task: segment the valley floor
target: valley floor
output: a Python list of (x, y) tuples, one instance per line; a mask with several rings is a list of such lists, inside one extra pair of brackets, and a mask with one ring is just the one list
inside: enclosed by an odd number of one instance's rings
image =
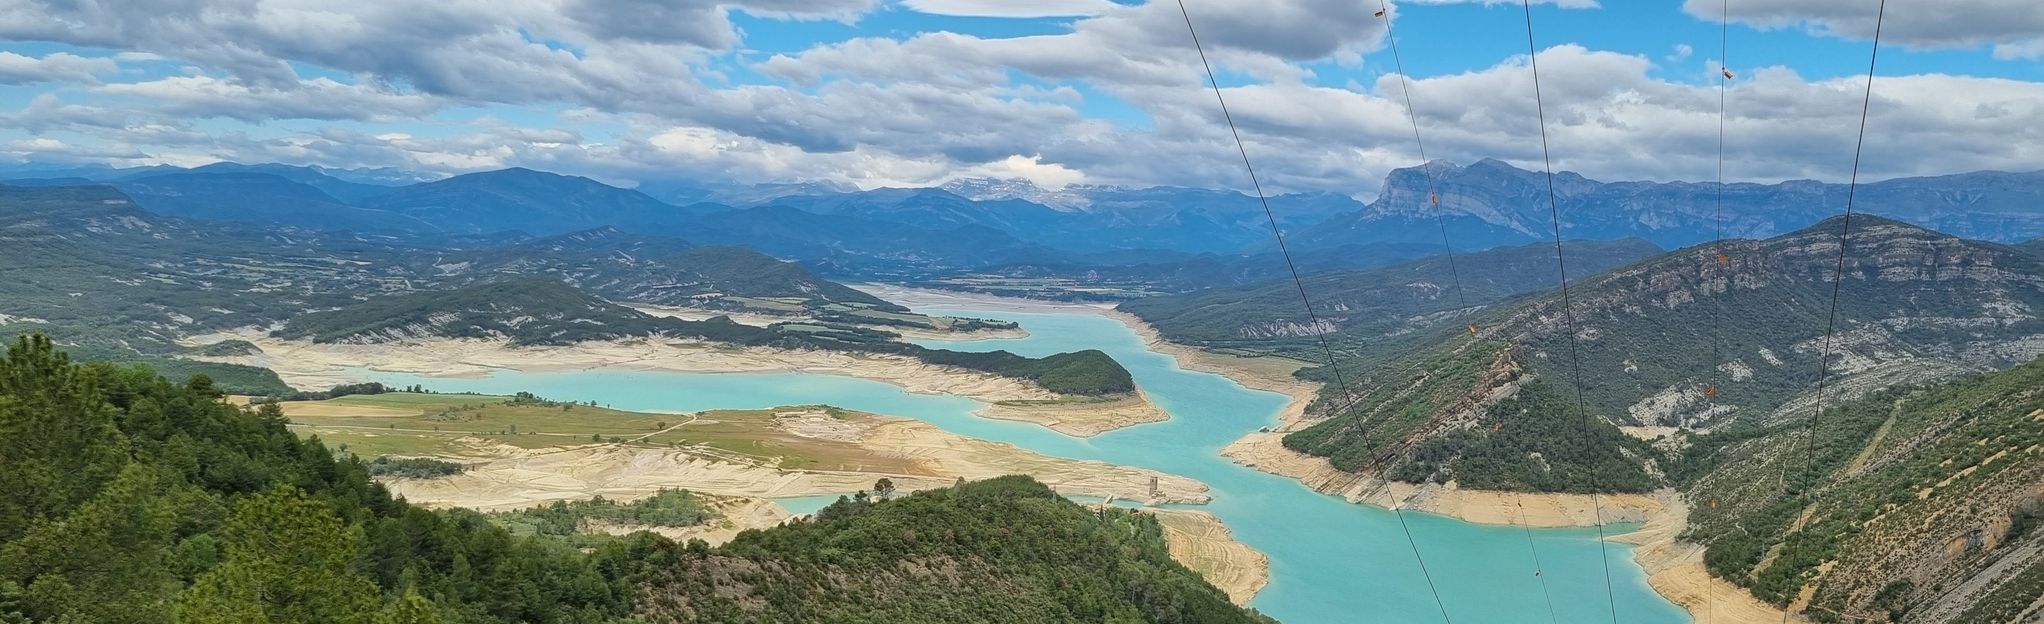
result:
[[(465, 464), (462, 473), (438, 478), (382, 478), (393, 493), (422, 505), (500, 511), (528, 508), (560, 500), (636, 500), (667, 488), (686, 489), (706, 499), (715, 517), (703, 525), (683, 527), (595, 526), (591, 529), (620, 534), (641, 530), (721, 545), (744, 530), (776, 526), (794, 516), (773, 499), (839, 495), (870, 488), (882, 477), (904, 492), (1011, 474), (1028, 474), (1063, 493), (1106, 500), (1135, 500), (1147, 503), (1204, 503), (1208, 497), (1204, 483), (1150, 470), (1044, 456), (1008, 444), (962, 437), (915, 420), (817, 407), (709, 411), (693, 414), (647, 414), (588, 407), (557, 411), (553, 405), (507, 403), (507, 397), (397, 393), (279, 404), (301, 435), (317, 435), (330, 444), (360, 453), (432, 457)], [(1156, 508), (1172, 555), (1245, 605), (1268, 580), (1268, 558), (1233, 539), (1227, 528), (1207, 512)], [(593, 434), (612, 441), (584, 444)]]

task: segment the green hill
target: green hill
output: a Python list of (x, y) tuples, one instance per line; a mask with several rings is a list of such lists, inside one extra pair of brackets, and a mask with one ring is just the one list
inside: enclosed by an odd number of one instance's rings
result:
[(360, 199), (356, 205), (397, 213), (448, 232), (482, 233), (515, 231), (544, 236), (612, 225), (635, 231), (672, 230), (696, 215), (690, 210), (665, 203), (637, 191), (609, 186), (591, 179), (516, 168), (459, 175), (442, 180), (400, 187)]
[(782, 314), (820, 311), (833, 304), (892, 312), (904, 309), (866, 293), (817, 276), (801, 266), (737, 246), (695, 246), (679, 239), (633, 234), (608, 226), (498, 247), (435, 253), (414, 262), (413, 271), (441, 282), (488, 280), (504, 276), (551, 276), (612, 300)]
[(662, 332), (724, 340), (748, 340), (760, 330), (728, 322), (693, 321), (656, 317), (589, 296), (557, 280), (541, 278), (511, 278), (449, 290), (397, 294), (370, 298), (349, 307), (297, 315), (272, 334), (278, 337), (326, 342), (374, 342), (423, 337), (506, 339), (519, 345), (566, 344), (582, 341), (641, 337)]
[[(1381, 268), (1330, 271), (1308, 275), (1302, 280), (1325, 333), (1349, 357), (1370, 349), (1387, 334), (1405, 334), (1445, 324), (1460, 325), (1444, 313), (1487, 306), (1512, 297), (1553, 287), (1556, 279), (1553, 245), (1529, 245), (1455, 255), (1452, 261), (1442, 255)], [(1310, 361), (1326, 361), (1315, 339), (1315, 329), (1301, 302), (1297, 284), (1287, 277), (1253, 285), (1207, 289), (1185, 294), (1145, 298), (1122, 303), (1118, 308), (1141, 317), (1169, 340), (1214, 348), (1267, 351)], [(1570, 242), (1564, 247), (1581, 270), (1598, 273), (1662, 253), (1660, 249), (1641, 239)], [(1457, 273), (1461, 276), (1459, 294), (1454, 286)]]
[(681, 564), (651, 578), (640, 610), (658, 619), (761, 624), (790, 622), (1181, 623), (1274, 622), (1230, 605), (1226, 596), (1168, 557), (1160, 524), (1152, 515), (1115, 508), (1092, 510), (1075, 505), (1029, 477), (1012, 476), (909, 495), (892, 501), (841, 501), (816, 513), (813, 520), (745, 534), (712, 553), (690, 554)]
[[(1331, 388), (1316, 410), (1326, 418), (1285, 438), (1289, 447), (1330, 458), (1344, 470), (1386, 465), (1398, 476), (1458, 479), (1489, 470), (1478, 459), (1521, 426), (1574, 440), (1622, 440), (1613, 425), (1717, 427), (1736, 421), (1769, 422), (1808, 414), (1829, 304), (1839, 222), (1835, 220), (1766, 241), (1729, 241), (1727, 263), (1719, 264), (1711, 248), (1691, 248), (1577, 281), (1572, 290), (1587, 417), (1530, 421), (1500, 407), (1499, 399), (1525, 391), (1562, 393), (1561, 407), (1573, 408), (1574, 378), (1559, 296), (1549, 293), (1487, 310), (1471, 318), (1482, 334), (1472, 339), (1462, 327), (1439, 327), (1386, 344), (1419, 346), (1381, 361), (1351, 359), (1346, 370), (1354, 397), (1338, 397)], [(1832, 399), (1863, 395), (1885, 386), (1936, 379), (2033, 358), (2044, 322), (2020, 311), (2044, 308), (2044, 261), (2001, 245), (1959, 239), (1884, 219), (1863, 216), (1854, 218), (1833, 366)], [(1614, 472), (1603, 448), (1559, 456), (1517, 443), (1519, 457), (1541, 452), (1544, 469), (1577, 478), (1502, 482), (1509, 489), (1640, 490), (1654, 483), (1634, 473), (1651, 469), (1655, 452), (1620, 446), (1633, 469)], [(1329, 414), (1333, 405), (1354, 408)]]
[[(1228, 603), (1226, 596), (1168, 557), (1156, 519), (1132, 511), (1083, 509), (1023, 476), (915, 494), (893, 501), (849, 501), (828, 508), (812, 521), (745, 533), (730, 545), (680, 544), (645, 532), (615, 538), (544, 530), (565, 514), (654, 514), (673, 522), (690, 522), (685, 498), (657, 508), (611, 509), (580, 505), (494, 518), (466, 510), (428, 510), (391, 497), (357, 458), (334, 455), (317, 439), (298, 439), (274, 404), (254, 411), (225, 403), (205, 378), (172, 384), (145, 369), (73, 364), (42, 337), (23, 337), (0, 360), (0, 518), (0, 620), (12, 622), (206, 623), (285, 622), (316, 624), (735, 622), (1270, 622)], [(530, 527), (513, 534), (498, 524)]]
[(1871, 617), (1914, 622), (2009, 622), (2044, 594), (2044, 475), (2044, 358), (2009, 370), (1921, 388), (1898, 388), (1828, 409), (1812, 436), (1801, 421), (1743, 427), (1693, 438), (1674, 474), (1693, 506), (1689, 538), (1707, 545), (1706, 562), (1714, 574), (1750, 588), (1755, 595), (1780, 605), (1804, 590), (1812, 593), (1808, 615), (1823, 622)]
[(2023, 243), (2017, 244), (2015, 247), (2035, 255), (2044, 256), (2044, 237), (2040, 237)]

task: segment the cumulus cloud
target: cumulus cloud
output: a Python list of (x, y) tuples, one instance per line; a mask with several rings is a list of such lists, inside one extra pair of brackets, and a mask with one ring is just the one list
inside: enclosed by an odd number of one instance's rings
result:
[(273, 119), (373, 120), (422, 116), (437, 110), (441, 104), (435, 99), (413, 94), (395, 93), (371, 86), (351, 85), (323, 77), (298, 82), (288, 86), (250, 85), (207, 76), (177, 76), (142, 82), (103, 85), (95, 90), (100, 93), (141, 98), (158, 111), (189, 118), (224, 117), (256, 122)]
[[(1587, 9), (1602, 8), (1598, 0), (1534, 0), (1532, 4), (1552, 4), (1565, 9)], [(1487, 6), (1507, 4), (1516, 5), (1521, 3), (1516, 0), (1410, 0), (1417, 4), (1481, 4)]]
[[(14, 132), (64, 133), (53, 142), (16, 145), (16, 153), (117, 155), (186, 163), (208, 158), (356, 166), (398, 166), (454, 172), (520, 165), (621, 180), (696, 177), (743, 182), (821, 180), (865, 187), (933, 184), (963, 176), (1022, 177), (1050, 186), (1081, 182), (1246, 187), (1247, 181), (1175, 3), (908, 1), (914, 11), (1074, 15), (1056, 33), (1008, 37), (939, 32), (850, 38), (762, 58), (748, 54), (730, 10), (772, 19), (854, 19), (877, 6), (874, 0), (632, 0), (597, 12), (575, 0), (450, 0), (424, 4), (386, 0), (315, 3), (292, 0), (91, 0), (34, 5), (0, 0), (0, 38), (45, 40), (112, 50), (137, 63), (159, 58), (195, 66), (192, 74), (53, 91), (0, 118)], [(1417, 164), (1398, 76), (1343, 86), (1313, 73), (1329, 66), (1375, 68), (1384, 25), (1372, 3), (1341, 0), (1188, 0), (1189, 10), (1226, 84), (1225, 94), (1266, 184), (1279, 189), (1370, 193), (1390, 169)], [(1563, 45), (1539, 53), (1556, 166), (1603, 178), (1698, 179), (1716, 174), (1717, 86), (1656, 78), (1655, 58)], [(1866, 167), (1870, 177), (1988, 169), (2034, 169), (2044, 156), (2044, 84), (1928, 74), (1882, 77), (1876, 82)], [(1861, 78), (1809, 80), (1786, 68), (1753, 68), (1732, 84), (1726, 128), (1729, 172), (1738, 179), (1842, 178), (1858, 119)], [(1432, 156), (1466, 161), (1492, 156), (1537, 167), (1540, 155), (1527, 58), (1514, 57), (1465, 73), (1412, 77), (1413, 100)], [(504, 107), (560, 111), (555, 126), (441, 113)], [(771, 80), (734, 85), (706, 75), (738, 64)], [(241, 130), (195, 130), (199, 118), (245, 120)], [(1104, 119), (1081, 112), (1103, 104), (1138, 119)], [(1690, 10), (1717, 14), (1715, 0), (1692, 0)], [(1818, 23), (1806, 13), (1770, 27)], [(262, 124), (276, 118), (346, 122)]]
[(903, 5), (918, 12), (940, 15), (1017, 18), (1088, 16), (1103, 14), (1114, 9), (1119, 5), (1108, 0), (904, 0)]
[[(2044, 47), (2044, 4), (2033, 0), (1941, 0), (1937, 2), (1900, 2), (1887, 5), (1887, 18), (1882, 26), (1882, 39), (1916, 49), (1965, 48), (1991, 44), (2003, 58), (2034, 58)], [(1685, 0), (1683, 9), (1698, 18), (1716, 21), (1723, 12), (1736, 21), (1764, 29), (1804, 27), (1817, 34), (1867, 40), (1875, 33), (1877, 5), (1861, 0)]]
[(49, 82), (67, 82), (96, 83), (98, 74), (108, 73), (117, 70), (117, 63), (113, 59), (83, 57), (68, 53), (55, 53), (40, 57), (32, 57), (0, 50), (0, 84), (29, 84)]

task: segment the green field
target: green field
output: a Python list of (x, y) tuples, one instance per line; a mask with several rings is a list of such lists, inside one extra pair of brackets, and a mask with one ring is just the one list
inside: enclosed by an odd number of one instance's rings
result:
[(474, 455), (471, 444), (459, 441), (467, 437), (529, 449), (602, 443), (655, 448), (692, 448), (714, 456), (788, 469), (914, 471), (912, 463), (901, 458), (873, 454), (852, 443), (796, 436), (775, 425), (776, 414), (820, 408), (839, 418), (872, 418), (868, 415), (825, 407), (754, 410), (716, 410), (690, 414), (665, 414), (627, 411), (517, 397), (458, 394), (387, 393), (375, 395), (355, 395), (323, 401), (288, 402), (281, 405), (300, 435), (317, 435), (331, 447), (369, 458), (380, 455), (463, 457)]

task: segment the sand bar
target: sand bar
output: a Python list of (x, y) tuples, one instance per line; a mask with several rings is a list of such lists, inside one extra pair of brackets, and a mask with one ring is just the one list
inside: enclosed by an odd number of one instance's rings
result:
[(1164, 529), (1167, 546), (1173, 558), (1199, 573), (1210, 583), (1227, 593), (1231, 601), (1239, 605), (1246, 605), (1269, 581), (1269, 557), (1234, 539), (1231, 532), (1218, 518), (1204, 511), (1181, 509), (1153, 509)]

